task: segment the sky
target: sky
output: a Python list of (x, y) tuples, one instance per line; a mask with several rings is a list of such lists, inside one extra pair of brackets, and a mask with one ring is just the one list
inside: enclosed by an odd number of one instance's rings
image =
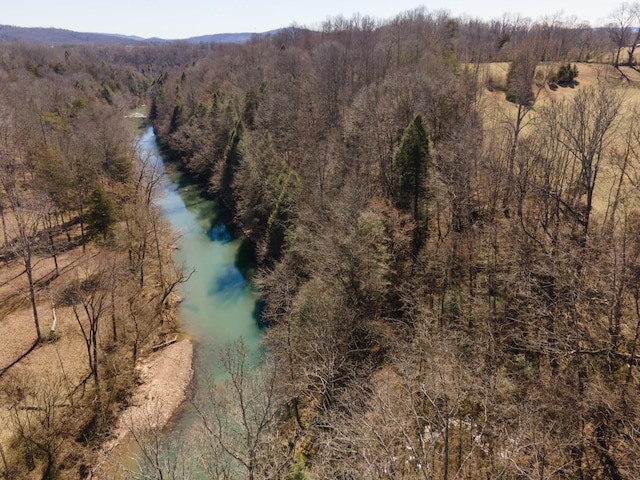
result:
[(594, 0), (541, 0), (522, 2), (499, 0), (433, 0), (421, 3), (417, 0), (290, 0), (46, 0), (0, 0), (0, 24), (28, 27), (52, 27), (84, 32), (112, 33), (171, 39), (178, 39), (201, 35), (221, 33), (262, 32), (293, 25), (316, 28), (327, 18), (342, 15), (348, 18), (357, 13), (385, 21), (403, 12), (423, 6), (429, 11), (447, 10), (454, 17), (465, 15), (486, 20), (502, 17), (504, 13), (516, 14), (533, 19), (560, 14), (565, 18), (575, 16), (578, 21), (586, 20), (593, 26), (603, 25), (607, 18), (622, 2), (598, 2)]

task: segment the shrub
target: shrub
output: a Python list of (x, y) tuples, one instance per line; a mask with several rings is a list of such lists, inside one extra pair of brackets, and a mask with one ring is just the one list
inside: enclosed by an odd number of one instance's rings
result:
[(550, 78), (550, 83), (556, 83), (562, 85), (569, 85), (575, 83), (575, 79), (578, 75), (578, 70), (576, 65), (571, 66), (568, 62), (566, 65), (562, 65), (554, 75)]

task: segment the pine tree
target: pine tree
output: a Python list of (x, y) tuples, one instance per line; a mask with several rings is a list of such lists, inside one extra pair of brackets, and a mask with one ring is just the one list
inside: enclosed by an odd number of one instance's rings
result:
[(426, 206), (427, 194), (426, 182), (428, 175), (428, 170), (431, 158), (429, 135), (421, 115), (417, 114), (405, 131), (394, 159), (394, 168), (396, 172), (397, 184), (395, 194), (395, 201), (398, 208), (412, 214), (416, 225), (417, 236), (416, 240), (418, 246), (422, 242), (422, 231), (426, 230), (427, 210)]
[(89, 239), (97, 238), (101, 236), (105, 242), (112, 233), (115, 224), (117, 220), (117, 207), (112, 197), (104, 190), (102, 186), (98, 185), (92, 193), (90, 201), (90, 209), (87, 218), (87, 235)]
[(561, 66), (555, 76), (552, 80), (559, 84), (564, 85), (568, 85), (573, 84), (575, 79), (578, 75), (577, 65), (571, 66), (570, 62), (565, 65), (561, 65)]
[(241, 140), (244, 135), (245, 128), (242, 120), (238, 120), (229, 135), (229, 139), (224, 154), (224, 161), (222, 175), (220, 181), (220, 190), (223, 200), (229, 211), (235, 213), (235, 201), (233, 197), (233, 187), (235, 174), (240, 162), (241, 156), (239, 145)]

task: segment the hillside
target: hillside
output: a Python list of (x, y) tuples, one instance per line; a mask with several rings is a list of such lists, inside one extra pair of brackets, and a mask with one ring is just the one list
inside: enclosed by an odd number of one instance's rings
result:
[(269, 35), (279, 32), (277, 30), (261, 33), (227, 33), (206, 35), (181, 39), (144, 38), (140, 37), (115, 34), (80, 32), (54, 28), (30, 28), (5, 25), (0, 25), (0, 42), (14, 42), (53, 45), (126, 45), (153, 44), (180, 41), (191, 43), (243, 43), (255, 36)]
[[(553, 29), (544, 24), (500, 34), (497, 26), (436, 17), (417, 11), (374, 29), (359, 18), (327, 24), (321, 35), (306, 33), (234, 47), (173, 71), (153, 93), (153, 125), (174, 161), (211, 187), (254, 249), (260, 268), (255, 280), (265, 304), (266, 342), (279, 388), (253, 407), (264, 408), (272, 401), (287, 406), (258, 439), (256, 477), (278, 478), (267, 470), (281, 464), (307, 478), (635, 478), (637, 474), (635, 433), (638, 377), (637, 210), (640, 137), (635, 120), (638, 91), (631, 66), (610, 66), (610, 40), (593, 31)], [(569, 58), (578, 75), (572, 83), (548, 84)], [(206, 436), (220, 448), (227, 447), (224, 425)], [(290, 453), (268, 447), (274, 444), (292, 445)], [(188, 102), (170, 94), (177, 91), (190, 93)], [(242, 453), (235, 466), (253, 465)]]
[(144, 39), (136, 37), (127, 37), (116, 35), (94, 33), (76, 32), (68, 30), (52, 28), (27, 28), (4, 25), (0, 25), (0, 42), (13, 42), (32, 43), (52, 45), (126, 45), (139, 42)]
[[(191, 345), (188, 341), (170, 346), (169, 360), (157, 351), (145, 374), (138, 368), (157, 345), (176, 337), (174, 288), (182, 281), (183, 270), (173, 262), (173, 236), (153, 202), (155, 181), (136, 146), (135, 120), (126, 118), (137, 100), (121, 83), (128, 77), (124, 66), (112, 64), (113, 70), (100, 70), (101, 63), (91, 54), (76, 51), (71, 59), (67, 50), (30, 45), (5, 44), (0, 45), (0, 74), (3, 86), (0, 96), (0, 214), (1, 220), (0, 268), (0, 478), (19, 479), (84, 478), (93, 467), (104, 442), (129, 431), (126, 426), (116, 430), (117, 421), (126, 409), (131, 419), (142, 416), (129, 403), (135, 394), (138, 409), (148, 408), (159, 387), (166, 401), (156, 420), (164, 424), (183, 399), (191, 374)], [(166, 367), (175, 361), (176, 350), (184, 361), (178, 373)]]

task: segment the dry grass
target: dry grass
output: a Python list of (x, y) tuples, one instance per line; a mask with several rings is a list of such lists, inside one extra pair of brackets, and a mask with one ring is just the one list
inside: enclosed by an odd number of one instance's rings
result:
[[(36, 334), (32, 309), (28, 294), (28, 284), (23, 265), (16, 260), (4, 268), (0, 274), (0, 311), (4, 314), (0, 319), (0, 370), (10, 364), (22, 352), (36, 340)], [(58, 256), (58, 261), (60, 276), (48, 283), (47, 289), (38, 292), (38, 312), (43, 336), (49, 331), (52, 325), (53, 317), (51, 306), (51, 297), (55, 298), (57, 293), (65, 288), (73, 277), (74, 268), (81, 265), (85, 265), (95, 257), (95, 252), (89, 249), (84, 254), (80, 247)], [(56, 330), (59, 335), (66, 334), (81, 334), (70, 309), (58, 309), (56, 311), (58, 322)], [(34, 277), (37, 281), (50, 278), (55, 270), (53, 259), (48, 258), (40, 260), (34, 269)], [(37, 350), (47, 350), (54, 347), (45, 343)]]
[[(559, 68), (562, 63), (556, 62), (539, 64), (536, 71), (537, 82), (534, 86), (534, 92), (540, 92), (535, 105), (542, 105), (549, 100), (559, 100), (572, 98), (579, 89), (604, 83), (612, 88), (623, 90), (625, 94), (625, 98), (635, 105), (640, 104), (640, 71), (629, 67), (621, 67), (617, 69), (609, 65), (604, 64), (576, 63), (579, 73), (576, 87), (562, 87), (552, 90), (542, 79), (547, 78)], [(514, 105), (506, 101), (504, 92), (499, 89), (504, 88), (510, 64), (505, 61), (482, 65), (480, 69), (480, 81), (491, 87), (500, 87), (487, 89), (485, 95), (490, 97), (492, 102), (497, 102), (500, 106), (515, 109)]]
[[(60, 415), (67, 415), (63, 445), (59, 452), (59, 462), (68, 463), (63, 459), (69, 454), (69, 469), (62, 478), (77, 478), (79, 462), (95, 463), (96, 442), (104, 442), (103, 437), (88, 440), (84, 451), (74, 439), (86, 428), (92, 429), (93, 402), (100, 396), (104, 409), (99, 412), (104, 418), (104, 426), (114, 427), (114, 418), (130, 394), (140, 410), (149, 410), (151, 404), (163, 403), (162, 423), (166, 423), (185, 398), (191, 378), (192, 345), (188, 340), (155, 353), (151, 361), (144, 358), (151, 351), (140, 342), (139, 360), (143, 362), (153, 361), (150, 368), (139, 370), (137, 375), (143, 383), (134, 391), (136, 376), (132, 370), (128, 321), (122, 319), (119, 343), (113, 342), (110, 319), (100, 322), (98, 344), (106, 348), (99, 353), (103, 376), (100, 394), (89, 379), (90, 370), (85, 340), (72, 307), (61, 303), (70, 287), (90, 272), (98, 272), (105, 262), (104, 252), (95, 246), (88, 245), (84, 251), (81, 246), (57, 255), (58, 276), (53, 258), (44, 254), (33, 258), (33, 271), (37, 292), (37, 307), (43, 341), (0, 377), (0, 442), (10, 463), (24, 467), (23, 459), (15, 449), (15, 431), (9, 409), (12, 401), (29, 406), (47, 396), (56, 396), (63, 405), (56, 407)], [(29, 350), (37, 338), (25, 269), (19, 258), (7, 248), (0, 251), (4, 263), (0, 271), (0, 372)], [(164, 330), (154, 327), (145, 342), (153, 344), (159, 334), (168, 333), (173, 323), (164, 312)], [(54, 240), (56, 245), (70, 244), (66, 233), (60, 230)], [(17, 478), (39, 478), (43, 468), (39, 463), (31, 474), (22, 474)], [(70, 233), (71, 245), (78, 240), (80, 231), (78, 225)], [(156, 287), (150, 279), (145, 295), (153, 295)], [(11, 239), (11, 212), (5, 212), (9, 235)], [(56, 331), (51, 334), (55, 305)], [(146, 278), (153, 279), (153, 269), (149, 267)], [(116, 299), (117, 309), (126, 301)], [(68, 411), (69, 402), (73, 403), (73, 415)], [(116, 290), (122, 295), (127, 294), (125, 289)], [(128, 271), (125, 267), (121, 272), (126, 276)], [(0, 478), (4, 471), (0, 464)], [(157, 322), (157, 315), (150, 321)]]
[[(73, 391), (88, 376), (89, 370), (84, 339), (71, 308), (58, 305), (55, 310), (56, 316), (55, 341), (45, 340), (3, 375), (0, 379), (0, 442), (10, 458), (13, 435), (8, 408), (11, 403), (7, 393), (19, 383), (36, 393), (62, 389), (66, 392)], [(24, 266), (18, 258), (13, 257), (10, 250), (5, 250), (5, 258), (10, 258), (0, 270), (0, 371), (10, 365), (30, 348), (37, 339), (33, 313), (28, 291), (28, 281)], [(78, 267), (87, 267), (97, 261), (98, 249), (89, 245), (85, 251), (80, 246), (57, 255), (59, 276), (55, 276), (55, 263), (52, 257), (35, 255), (33, 259), (33, 274), (37, 291), (37, 307), (41, 332), (45, 339), (49, 337), (53, 322), (52, 304), (76, 277)], [(11, 212), (4, 211), (10, 239), (13, 233)], [(66, 233), (60, 232), (54, 241), (59, 245), (67, 243)], [(78, 227), (70, 233), (72, 239), (77, 238), (80, 233)], [(38, 472), (36, 467), (34, 475)]]
[[(54, 343), (45, 341), (0, 378), (0, 442), (5, 448), (10, 445), (12, 436), (5, 394), (8, 390), (8, 384), (16, 378), (27, 379), (34, 389), (55, 379), (75, 387), (87, 376), (89, 370), (87, 365), (84, 340), (70, 307), (56, 309), (57, 324), (56, 329), (58, 340)], [(36, 334), (32, 309), (27, 292), (28, 285), (23, 265), (17, 260), (13, 260), (0, 271), (0, 370), (5, 368), (31, 347), (36, 340)], [(49, 293), (54, 297), (58, 290), (64, 289), (72, 277), (75, 266), (85, 264), (95, 258), (95, 252), (89, 249), (84, 254), (80, 247), (58, 256), (58, 262), (61, 274), (48, 284), (48, 289), (38, 292), (38, 311), (43, 335), (47, 335), (51, 327), (53, 318)], [(33, 274), (36, 280), (50, 277), (55, 269), (53, 259), (36, 259), (37, 264)]]
[[(548, 77), (560, 67), (560, 63), (539, 64), (536, 75), (538, 80), (534, 87), (537, 97), (532, 111), (528, 113), (526, 124), (531, 124), (538, 110), (551, 101), (570, 101), (577, 93), (586, 88), (604, 85), (620, 93), (623, 99), (620, 121), (616, 127), (623, 132), (637, 118), (636, 111), (640, 110), (640, 71), (629, 67), (615, 68), (609, 65), (603, 64), (577, 63), (578, 72), (577, 83), (574, 87), (559, 87), (552, 90), (547, 83), (539, 79)], [(506, 100), (504, 91), (486, 88), (484, 92), (483, 110), (484, 114), (486, 135), (490, 142), (498, 135), (504, 135), (499, 131), (514, 125), (518, 107)], [(606, 163), (602, 165), (593, 206), (597, 214), (604, 215), (609, 204), (613, 189), (617, 186), (617, 167), (612, 163), (611, 158), (606, 158)], [(509, 63), (494, 63), (486, 65), (481, 71), (481, 78), (491, 79), (492, 84), (505, 86)], [(613, 147), (621, 148), (626, 138), (623, 134), (614, 137)], [(530, 128), (524, 127), (522, 136), (526, 136)]]

